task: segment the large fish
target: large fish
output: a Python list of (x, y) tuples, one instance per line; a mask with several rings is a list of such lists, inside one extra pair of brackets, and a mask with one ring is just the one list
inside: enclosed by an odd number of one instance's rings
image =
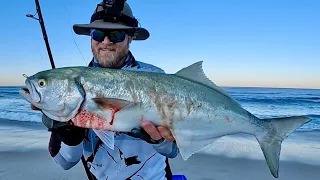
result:
[(125, 71), (127, 70), (83, 67), (66, 67), (43, 71), (27, 78), (25, 82), (27, 88), (20, 89), (21, 94), (26, 100), (42, 110), (42, 112), (52, 119), (63, 122), (71, 121), (76, 126), (94, 129), (98, 132), (129, 132), (134, 128), (140, 126), (142, 119), (150, 120), (156, 125), (162, 125), (169, 128), (175, 139), (182, 157), (185, 161), (193, 154), (201, 150), (223, 136), (239, 133), (246, 133), (255, 136), (260, 145), (271, 173), (274, 177), (278, 177), (279, 161), (282, 141), (288, 137), (291, 133), (304, 124), (310, 121), (309, 117), (301, 116), (267, 119), (260, 119), (241, 107), (242, 106), (227, 93), (207, 78), (202, 69), (202, 60), (182, 69), (174, 74), (167, 74), (151, 72)]

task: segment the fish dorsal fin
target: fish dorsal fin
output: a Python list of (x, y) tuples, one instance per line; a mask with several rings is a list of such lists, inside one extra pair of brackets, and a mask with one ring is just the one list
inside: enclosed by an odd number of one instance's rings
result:
[(234, 100), (234, 98), (232, 97), (225, 91), (210, 80), (205, 74), (203, 70), (202, 65), (203, 61), (199, 61), (195, 63), (182, 69), (175, 73), (175, 75), (181, 77), (185, 79), (190, 80), (203, 85), (214, 89), (228, 97)]

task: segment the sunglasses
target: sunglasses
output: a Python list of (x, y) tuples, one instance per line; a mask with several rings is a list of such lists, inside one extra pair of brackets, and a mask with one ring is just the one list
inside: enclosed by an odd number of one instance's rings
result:
[(118, 30), (104, 31), (96, 29), (92, 29), (90, 34), (91, 34), (92, 39), (94, 39), (96, 41), (100, 42), (104, 41), (105, 37), (107, 36), (110, 41), (114, 43), (118, 43), (123, 42), (126, 36), (126, 32), (122, 30)]

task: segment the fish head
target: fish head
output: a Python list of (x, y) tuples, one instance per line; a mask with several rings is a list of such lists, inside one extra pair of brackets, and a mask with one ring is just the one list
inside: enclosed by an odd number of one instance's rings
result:
[(79, 109), (81, 105), (84, 100), (84, 91), (81, 86), (77, 80), (77, 69), (60, 68), (55, 69), (39, 72), (32, 76), (28, 77), (25, 81), (26, 88), (22, 88), (20, 91), (20, 95), (26, 100), (38, 108), (46, 115), (50, 118), (62, 122), (67, 122), (77, 114)]

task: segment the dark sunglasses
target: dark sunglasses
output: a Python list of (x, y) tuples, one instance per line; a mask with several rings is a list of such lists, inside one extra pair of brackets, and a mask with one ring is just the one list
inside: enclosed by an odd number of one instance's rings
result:
[(106, 35), (111, 42), (116, 43), (123, 42), (126, 36), (126, 32), (122, 30), (118, 30), (104, 31), (96, 29), (92, 29), (90, 34), (91, 34), (92, 39), (94, 39), (96, 41), (101, 42), (105, 40)]

